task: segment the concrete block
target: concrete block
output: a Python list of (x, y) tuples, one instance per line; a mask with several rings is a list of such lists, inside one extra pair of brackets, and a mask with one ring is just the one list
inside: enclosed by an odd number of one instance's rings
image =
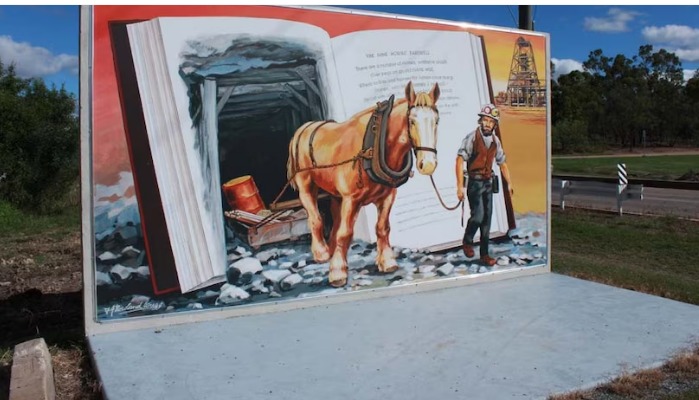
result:
[(39, 338), (18, 344), (15, 347), (11, 372), (10, 392), (9, 400), (55, 400), (55, 389), (53, 371), (50, 353), (43, 338)]

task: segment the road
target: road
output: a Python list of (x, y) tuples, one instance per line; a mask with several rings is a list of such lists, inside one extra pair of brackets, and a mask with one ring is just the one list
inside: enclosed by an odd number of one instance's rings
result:
[[(645, 187), (643, 200), (635, 199), (628, 199), (623, 202), (623, 212), (628, 213), (648, 215), (668, 215), (692, 219), (699, 221), (699, 191)], [(577, 207), (613, 211), (617, 211), (616, 199), (612, 196), (595, 196), (570, 194), (565, 196), (566, 207)], [(560, 192), (558, 187), (552, 187), (552, 204), (560, 207)]]
[(624, 152), (612, 154), (581, 155), (552, 155), (552, 159), (569, 159), (592, 158), (611, 158), (634, 157), (659, 156), (688, 155), (699, 155), (699, 149), (660, 149), (650, 148), (646, 150), (637, 150), (634, 152)]

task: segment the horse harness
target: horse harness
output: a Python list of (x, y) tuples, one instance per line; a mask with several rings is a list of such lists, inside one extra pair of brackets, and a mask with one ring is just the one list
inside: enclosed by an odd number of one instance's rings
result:
[[(366, 172), (370, 179), (376, 183), (394, 188), (404, 185), (412, 175), (413, 160), (410, 153), (406, 154), (402, 169), (394, 170), (386, 163), (386, 140), (388, 132), (388, 125), (389, 117), (393, 107), (394, 95), (391, 95), (389, 99), (378, 103), (372, 114), (366, 127), (361, 151), (352, 159), (330, 165), (335, 166), (349, 162), (357, 162), (361, 160), (361, 166)], [(311, 133), (309, 140), (309, 155), (313, 166), (308, 169), (322, 168), (331, 166), (318, 166), (314, 156), (313, 140), (319, 128), (332, 120), (326, 120), (316, 126)], [(422, 150), (437, 153), (435, 148), (415, 146), (410, 135), (408, 135), (414, 152)], [(296, 172), (300, 170), (298, 157), (296, 157)], [(298, 156), (298, 146), (300, 141), (296, 142), (296, 153)], [(411, 110), (413, 106), (408, 109), (408, 116)], [(359, 186), (364, 186), (360, 180)]]
[[(314, 155), (313, 141), (318, 129), (325, 124), (336, 121), (326, 120), (317, 125), (313, 130), (309, 139), (309, 155), (313, 166), (305, 168), (300, 168), (298, 155), (300, 142), (298, 138), (295, 145), (295, 168), (294, 173), (289, 179), (284, 187), (272, 204), (276, 204), (294, 177), (295, 173), (316, 169), (330, 168), (349, 163), (353, 163), (353, 167), (361, 161), (361, 165), (371, 180), (382, 185), (396, 188), (404, 184), (412, 175), (413, 160), (410, 153), (406, 154), (403, 168), (397, 171), (389, 167), (386, 162), (386, 143), (388, 120), (393, 106), (394, 94), (387, 100), (378, 102), (366, 126), (362, 149), (352, 158), (338, 162), (325, 165), (318, 165)], [(460, 206), (462, 207), (462, 226), (464, 215), (463, 202), (459, 201), (455, 206), (451, 207), (446, 205), (440, 195), (432, 176), (430, 176), (433, 187), (442, 206), (448, 210), (453, 210)], [(408, 134), (412, 149), (416, 156), (418, 151), (428, 151), (437, 154), (437, 148), (415, 146), (412, 137)], [(359, 174), (359, 180), (357, 184), (359, 188), (363, 187), (362, 174)], [(408, 107), (406, 118), (408, 118), (414, 105)], [(313, 125), (309, 124), (304, 130)]]

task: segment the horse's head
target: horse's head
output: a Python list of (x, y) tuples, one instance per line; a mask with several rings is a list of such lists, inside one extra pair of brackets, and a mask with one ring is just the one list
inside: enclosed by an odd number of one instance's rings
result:
[(421, 92), (416, 94), (411, 81), (406, 85), (406, 97), (408, 101), (408, 135), (417, 158), (416, 165), (419, 172), (425, 175), (431, 175), (435, 170), (437, 166), (437, 127), (439, 119), (439, 115), (436, 103), (440, 94), (440, 90), (437, 82), (433, 87), (429, 93)]

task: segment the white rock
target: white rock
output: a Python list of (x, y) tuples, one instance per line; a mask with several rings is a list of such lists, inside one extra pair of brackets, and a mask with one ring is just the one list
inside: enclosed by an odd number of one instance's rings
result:
[(358, 286), (369, 286), (373, 284), (373, 281), (369, 280), (371, 279), (367, 279), (363, 278), (365, 279), (357, 279), (357, 280), (353, 282)]
[(117, 259), (118, 258), (114, 253), (107, 251), (98, 256), (97, 259), (104, 262), (109, 261), (113, 261)]
[(478, 271), (480, 273), (482, 273), (489, 272), (487, 268), (485, 266), (481, 266)]
[(281, 281), (292, 273), (288, 270), (267, 270), (262, 272), (263, 277), (273, 282), (277, 283)]
[(543, 253), (539, 251), (536, 252), (532, 254), (534, 255), (531, 255), (535, 258), (533, 259), (539, 259), (543, 258)]
[(167, 312), (174, 311), (175, 309), (175, 307), (173, 306), (168, 306), (165, 311)]
[(303, 260), (298, 261), (297, 266), (299, 268), (303, 268), (307, 265), (307, 261), (305, 259), (301, 259)]
[[(95, 275), (96, 284), (97, 286), (110, 285), (112, 284), (112, 280), (109, 274), (105, 273), (106, 272), (97, 271)], [(0, 283), (4, 283), (5, 282), (0, 282)]]
[(202, 304), (200, 303), (191, 303), (186, 306), (187, 309), (202, 309), (204, 308)]
[(430, 273), (435, 270), (436, 267), (433, 265), (422, 265), (418, 267), (418, 269), (419, 273), (424, 274)]
[(318, 285), (324, 282), (324, 277), (316, 276), (311, 279), (311, 285)]
[(292, 255), (296, 253), (296, 250), (289, 248), (282, 250), (282, 254), (284, 254), (286, 256)]
[(219, 293), (211, 290), (207, 290), (206, 292), (201, 292), (197, 293), (197, 298), (199, 299), (206, 298), (210, 298), (215, 297), (219, 295)]
[(497, 265), (504, 266), (508, 265), (510, 264), (510, 260), (509, 257), (505, 256), (499, 256), (497, 260)]
[(527, 263), (527, 262), (521, 259), (516, 259), (515, 262), (516, 264), (521, 266), (522, 265), (526, 265)]
[(277, 267), (278, 266), (278, 262), (275, 260), (271, 260), (266, 264), (273, 267)]
[(137, 268), (136, 269), (136, 273), (144, 277), (150, 276), (150, 270), (148, 266), (141, 266)]
[(229, 255), (228, 253), (227, 259), (228, 263), (231, 263), (236, 261), (242, 258), (243, 257), (235, 253), (230, 253)]
[(244, 254), (248, 252), (245, 248), (241, 246), (237, 246), (234, 250), (234, 252), (242, 256)]
[(271, 291), (269, 294), (269, 297), (274, 298), (278, 298), (282, 297), (282, 295), (275, 291)]
[(303, 277), (305, 278), (309, 278), (309, 279), (315, 276), (316, 275), (316, 271), (312, 271), (306, 270), (303, 273)]
[(133, 257), (138, 256), (141, 252), (141, 250), (139, 250), (132, 246), (126, 246), (121, 252), (122, 255), (129, 257)]
[(280, 269), (288, 269), (292, 267), (294, 263), (290, 261), (284, 261), (286, 262), (282, 262), (279, 266)]
[(252, 289), (261, 293), (266, 294), (270, 292), (270, 289), (266, 287), (262, 286), (263, 287), (256, 287)]
[(263, 269), (260, 261), (257, 258), (248, 257), (238, 260), (230, 266), (236, 268), (241, 271), (241, 275), (247, 273), (254, 274), (259, 272)]
[(260, 261), (265, 263), (279, 256), (279, 250), (275, 249), (269, 249), (271, 250), (266, 250), (258, 253), (254, 256)]
[(521, 254), (520, 259), (524, 260), (525, 261), (533, 261), (534, 259), (534, 257), (532, 255), (528, 254)]
[(352, 263), (363, 262), (364, 260), (364, 259), (361, 255), (357, 254), (352, 254), (347, 258), (348, 263)]
[(431, 278), (437, 276), (437, 274), (433, 272), (430, 272), (422, 274), (422, 277), (425, 278)]
[(298, 274), (291, 274), (283, 279), (280, 283), (280, 287), (284, 290), (289, 290), (303, 281), (303, 278)]
[(233, 304), (248, 299), (250, 296), (250, 294), (244, 290), (236, 286), (230, 285), (226, 289), (221, 291), (221, 293), (215, 302), (216, 305), (223, 304)]
[(435, 256), (430, 254), (431, 255), (427, 255), (421, 258), (420, 261), (421, 262), (431, 261), (435, 259)]
[(125, 280), (129, 278), (132, 273), (134, 272), (133, 268), (125, 267), (124, 266), (120, 264), (116, 264), (111, 268), (110, 273), (111, 274), (118, 276), (121, 280)]
[(447, 263), (437, 268), (437, 273), (442, 276), (447, 276), (451, 274), (454, 270), (454, 265), (450, 263)]

